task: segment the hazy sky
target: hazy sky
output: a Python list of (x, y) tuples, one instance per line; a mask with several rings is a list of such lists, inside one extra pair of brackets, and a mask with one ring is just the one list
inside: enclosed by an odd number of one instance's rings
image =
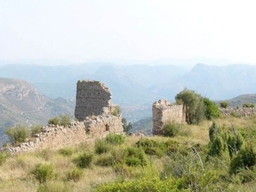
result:
[(0, 0), (0, 60), (37, 59), (48, 58), (63, 59), (78, 62), (93, 60), (127, 59), (132, 60), (153, 60), (165, 58), (178, 58), (185, 59), (197, 57), (221, 58), (236, 62), (256, 63), (256, 18), (256, 1), (240, 0)]

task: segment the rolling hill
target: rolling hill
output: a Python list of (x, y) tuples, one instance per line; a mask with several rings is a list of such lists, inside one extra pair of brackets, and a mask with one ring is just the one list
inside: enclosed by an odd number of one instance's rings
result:
[(46, 124), (49, 119), (60, 114), (68, 114), (73, 115), (74, 107), (74, 101), (70, 101), (60, 98), (55, 99), (51, 99), (43, 95), (38, 93), (36, 89), (30, 84), (25, 81), (16, 79), (0, 78), (0, 131), (0, 135), (3, 135), (4, 129), (12, 126), (16, 124), (25, 125)]

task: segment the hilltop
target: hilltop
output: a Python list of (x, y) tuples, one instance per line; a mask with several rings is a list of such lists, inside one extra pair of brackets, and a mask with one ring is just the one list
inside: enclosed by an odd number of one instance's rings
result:
[(51, 99), (39, 93), (32, 85), (27, 82), (23, 80), (3, 78), (0, 78), (0, 120), (1, 118), (0, 127), (0, 134), (2, 137), (5, 128), (10, 127), (16, 124), (23, 125), (27, 125), (46, 124), (49, 119), (60, 114), (68, 114), (73, 115), (74, 107), (74, 101), (70, 101), (60, 98), (55, 99)]

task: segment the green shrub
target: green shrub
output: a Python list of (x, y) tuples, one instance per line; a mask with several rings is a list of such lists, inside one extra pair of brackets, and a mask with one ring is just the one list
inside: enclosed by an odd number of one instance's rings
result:
[(212, 101), (207, 98), (204, 98), (205, 112), (205, 116), (208, 120), (212, 120), (211, 119), (220, 117), (221, 113), (217, 105)]
[(100, 155), (97, 159), (95, 163), (96, 165), (101, 166), (110, 166), (114, 165), (115, 161), (114, 157), (110, 154), (102, 154), (104, 155)]
[(95, 141), (95, 145), (94, 149), (95, 147), (95, 152), (96, 154), (100, 154), (108, 152), (111, 150), (111, 147), (108, 142), (104, 139), (98, 139)]
[(7, 158), (7, 154), (2, 152), (0, 152), (0, 166), (5, 162)]
[(102, 184), (95, 190), (98, 192), (116, 192), (120, 191), (125, 192), (166, 192), (183, 191), (178, 189), (178, 185), (177, 184), (174, 180), (170, 178), (166, 180), (160, 180), (157, 176), (150, 174), (151, 175), (137, 179), (130, 180), (126, 181), (118, 181), (111, 183), (106, 184)]
[(214, 138), (217, 134), (218, 129), (216, 124), (214, 121), (212, 125), (209, 129), (209, 137), (211, 142), (212, 142)]
[(250, 169), (254, 166), (256, 165), (256, 154), (252, 147), (251, 146), (249, 147), (245, 147), (245, 149), (240, 150), (238, 153), (237, 157), (233, 158), (230, 165), (230, 173), (238, 173), (240, 169), (242, 169), (246, 168)]
[(216, 138), (215, 136), (212, 142), (210, 142), (210, 147), (208, 155), (213, 156), (215, 156), (226, 159), (227, 160), (229, 160), (229, 154), (228, 147), (226, 142), (221, 135), (217, 135)]
[(223, 102), (220, 102), (220, 107), (223, 108), (227, 108), (229, 105), (229, 103), (225, 101), (221, 101)]
[(231, 114), (232, 117), (240, 118), (242, 116), (240, 114), (234, 111), (232, 111)]
[(71, 121), (71, 118), (69, 114), (64, 114), (66, 115), (59, 115), (60, 119), (60, 125), (62, 125), (66, 127), (66, 126), (70, 125)]
[(36, 126), (32, 126), (31, 128), (31, 132), (32, 136), (33, 134), (37, 134), (41, 132), (41, 127), (43, 126), (39, 125), (34, 125)]
[(83, 170), (78, 168), (74, 168), (74, 169), (67, 173), (67, 180), (74, 180), (72, 181), (77, 182), (82, 178), (83, 174)]
[(129, 147), (125, 150), (127, 151), (127, 156), (125, 158), (125, 163), (129, 166), (143, 166), (147, 164), (146, 157), (144, 151), (142, 149), (134, 147)]
[(121, 114), (121, 110), (120, 106), (114, 106), (114, 107), (112, 111), (112, 115), (117, 116), (119, 116)]
[(78, 156), (78, 157), (74, 159), (74, 163), (80, 168), (86, 168), (90, 166), (92, 162), (93, 158), (93, 155), (91, 154), (85, 153), (85, 152), (81, 154)]
[(40, 185), (37, 190), (37, 192), (68, 192), (73, 191), (71, 186), (63, 182), (57, 181), (51, 181)]
[(229, 152), (230, 157), (232, 158), (234, 154), (235, 154), (240, 150), (241, 150), (244, 143), (244, 139), (240, 133), (239, 132), (235, 134), (237, 135), (233, 135), (229, 134), (227, 141)]
[(55, 117), (53, 118), (48, 120), (48, 124), (56, 125), (60, 125), (60, 118), (59, 117)]
[(71, 156), (73, 154), (73, 150), (70, 148), (63, 148), (59, 150), (59, 153), (64, 156)]
[(255, 105), (251, 103), (244, 103), (243, 106), (245, 108), (253, 108)]
[(132, 128), (132, 124), (130, 121), (127, 125), (127, 120), (125, 118), (121, 118), (123, 119), (121, 120), (123, 125), (123, 129), (125, 133), (129, 133), (129, 132)]
[(17, 125), (16, 126), (9, 128), (8, 127), (5, 131), (5, 134), (8, 135), (12, 142), (12, 143), (16, 145), (17, 144), (21, 142), (24, 142), (30, 135), (30, 130), (29, 128), (25, 126), (21, 127)]
[(125, 161), (125, 157), (129, 156), (128, 155), (128, 151), (126, 149), (122, 148), (116, 148), (118, 149), (114, 149), (111, 151), (111, 155), (113, 156), (115, 164), (116, 163), (118, 163), (123, 164)]
[(106, 141), (111, 144), (115, 145), (119, 145), (124, 143), (125, 140), (125, 136), (118, 134), (111, 133), (106, 136)]
[(168, 137), (172, 137), (177, 136), (180, 130), (180, 126), (177, 124), (173, 123), (169, 123), (165, 125), (164, 124), (163, 131), (163, 135)]
[(39, 163), (41, 164), (37, 164), (35, 168), (32, 172), (37, 180), (41, 183), (43, 183), (47, 181), (53, 177), (54, 175), (54, 169), (53, 165), (49, 164)]
[(140, 139), (135, 145), (135, 146), (143, 149), (146, 154), (151, 155), (157, 155), (158, 157), (162, 157), (165, 152), (166, 154), (169, 150), (169, 143), (167, 142), (157, 141), (150, 139)]

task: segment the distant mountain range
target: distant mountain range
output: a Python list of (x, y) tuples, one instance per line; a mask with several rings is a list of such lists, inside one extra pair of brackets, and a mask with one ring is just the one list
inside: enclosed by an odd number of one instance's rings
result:
[(250, 65), (236, 65), (216, 66), (212, 65), (198, 64), (192, 68), (184, 67), (186, 66), (164, 65), (161, 66), (157, 65), (153, 66), (149, 65), (117, 65), (110, 63), (83, 63), (85, 64), (73, 65), (43, 66), (39, 65), (11, 64), (0, 66), (0, 77), (22, 79), (30, 83), (42, 94), (49, 98), (54, 99), (61, 97), (65, 99), (75, 99), (77, 81), (83, 79), (98, 80), (104, 82), (110, 89), (112, 93), (112, 99), (113, 103), (120, 105), (123, 110), (123, 114), (130, 121), (134, 122), (143, 118), (151, 116), (151, 106), (154, 101), (161, 99), (167, 99), (174, 102), (175, 95), (185, 88), (194, 90), (203, 96), (208, 97), (213, 100), (224, 100), (244, 94), (252, 94), (256, 93), (256, 66)]

